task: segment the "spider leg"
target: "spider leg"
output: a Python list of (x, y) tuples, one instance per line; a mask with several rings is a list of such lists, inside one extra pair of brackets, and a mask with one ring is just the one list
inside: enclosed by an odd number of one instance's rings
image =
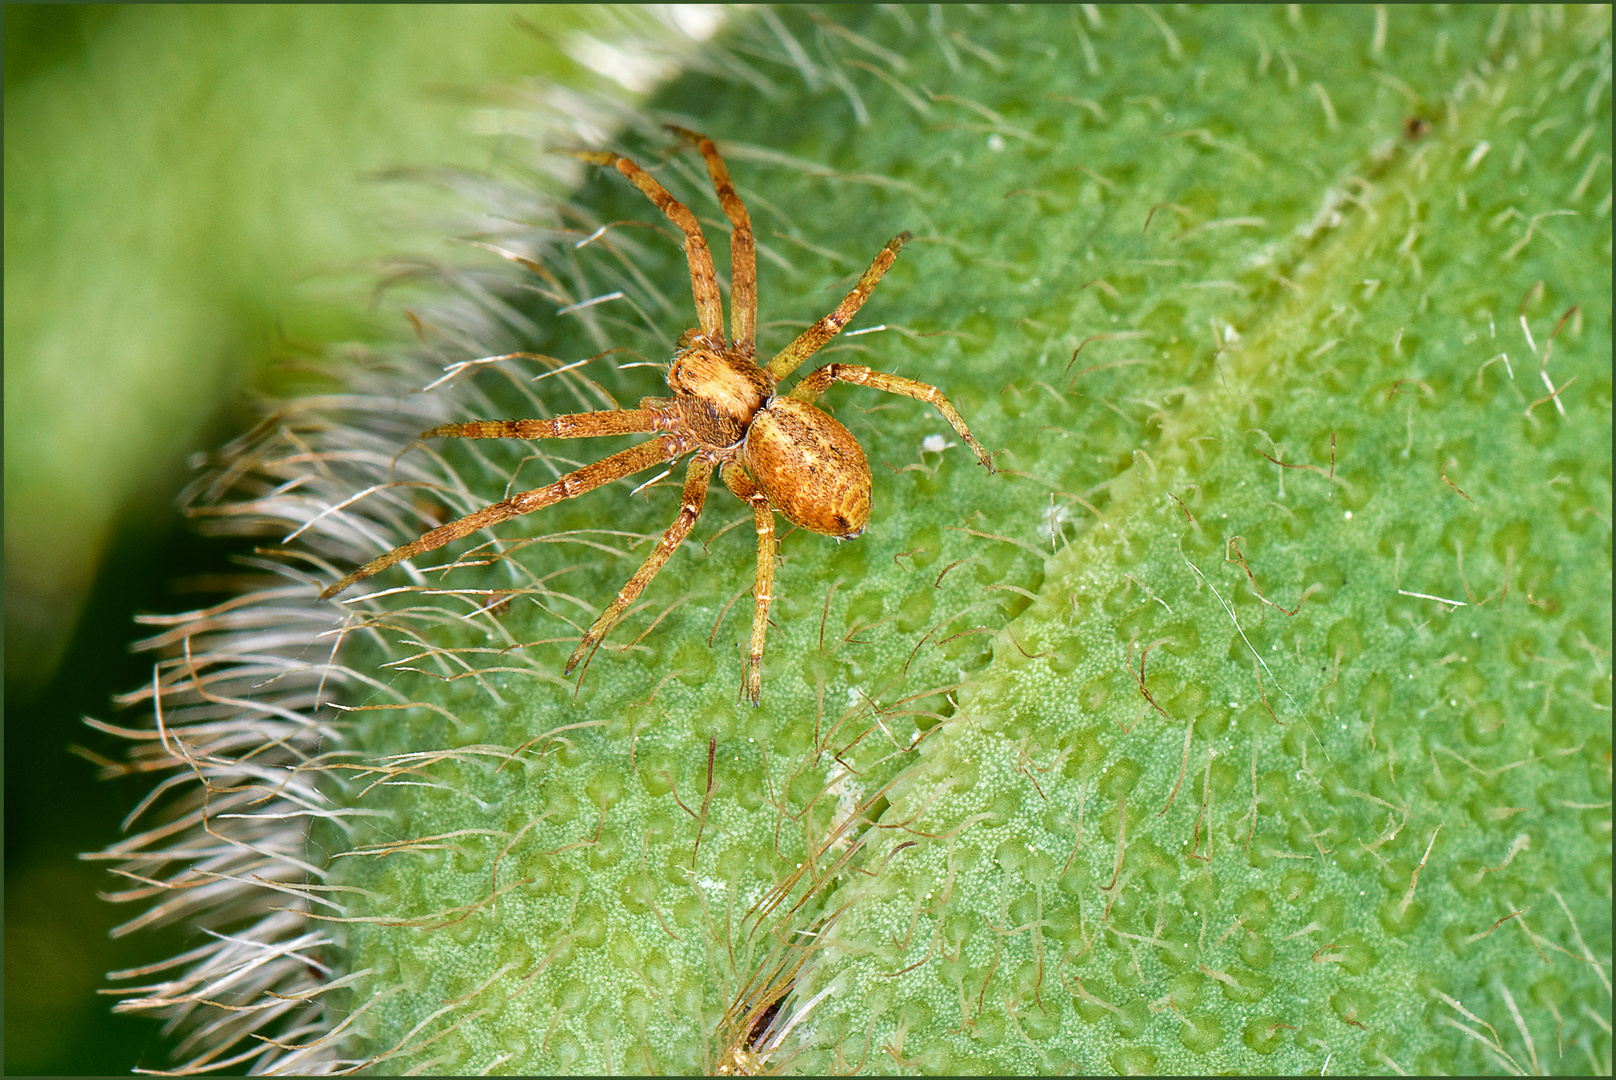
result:
[(623, 587), (616, 598), (597, 618), (580, 642), (565, 666), (563, 674), (569, 674), (582, 660), (585, 664), (602, 640), (660, 570), (691, 530), (702, 511), (707, 487), (713, 470), (712, 461), (697, 455), (690, 461), (684, 486), (682, 504), (678, 515), (637, 571)]
[(748, 211), (733, 187), (727, 168), (711, 139), (696, 132), (673, 125), (667, 125), (670, 130), (696, 145), (706, 161), (721, 206), (732, 225), (731, 251), (732, 259), (731, 290), (731, 337), (750, 357), (755, 351), (755, 337), (757, 302), (755, 239)]
[(685, 249), (690, 270), (694, 299), (702, 334), (716, 341), (723, 338), (723, 314), (719, 288), (710, 251), (696, 219), (690, 210), (675, 198), (657, 181), (632, 161), (610, 152), (571, 151), (571, 156), (596, 165), (614, 167), (637, 187), (677, 226), (684, 232), (686, 239)]
[(909, 397), (932, 404), (958, 433), (977, 456), (981, 464), (991, 473), (995, 471), (990, 455), (972, 435), (963, 419), (943, 394), (935, 386), (856, 365), (833, 363), (818, 369), (802, 379), (788, 396), (812, 404), (833, 382), (847, 382)]
[(732, 464), (725, 467), (722, 473), (723, 481), (737, 497), (751, 505), (754, 512), (758, 542), (754, 595), (755, 607), (747, 670), (742, 694), (756, 707), (760, 703), (761, 687), (761, 665), (768, 623), (768, 612), (773, 598), (772, 591), (775, 552), (773, 510), (768, 500), (741, 466)]
[(421, 437), (534, 439), (595, 437), (655, 431), (659, 416), (657, 411), (643, 408), (560, 415), (548, 419), (494, 420), (478, 420), (440, 425), (421, 433)]
[(788, 375), (835, 336), (862, 306), (879, 281), (893, 264), (901, 247), (913, 237), (906, 231), (889, 241), (875, 258), (854, 287), (835, 309), (806, 330), (794, 341), (772, 359), (765, 370), (776, 383)]
[(415, 540), (394, 549), (344, 577), (321, 592), (320, 599), (329, 599), (357, 582), (389, 567), (482, 529), (582, 494), (608, 483), (677, 456), (678, 448), (661, 438), (617, 453), (563, 476), (546, 486), (517, 494), (428, 532)]

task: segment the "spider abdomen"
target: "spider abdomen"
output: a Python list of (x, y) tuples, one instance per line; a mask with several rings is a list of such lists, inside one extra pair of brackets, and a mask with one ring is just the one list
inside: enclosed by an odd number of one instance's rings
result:
[(845, 540), (860, 535), (869, 521), (871, 505), (871, 476), (867, 460), (857, 440), (842, 424), (814, 406), (790, 397), (776, 397), (755, 415), (742, 449), (742, 462), (775, 508), (797, 526)]

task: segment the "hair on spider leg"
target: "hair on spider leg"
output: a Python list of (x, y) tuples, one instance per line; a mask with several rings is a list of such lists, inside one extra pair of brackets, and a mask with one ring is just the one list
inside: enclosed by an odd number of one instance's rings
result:
[[(599, 646), (687, 537), (704, 509), (706, 493), (715, 472), (732, 494), (752, 508), (757, 539), (753, 626), (740, 694), (756, 707), (761, 701), (762, 663), (776, 568), (774, 514), (781, 514), (793, 525), (843, 542), (861, 536), (871, 519), (871, 473), (862, 446), (848, 429), (814, 403), (836, 382), (863, 386), (930, 404), (945, 419), (991, 475), (995, 462), (942, 392), (933, 385), (856, 365), (830, 362), (798, 380), (788, 393), (776, 393), (778, 385), (839, 334), (865, 303), (913, 234), (902, 232), (887, 242), (834, 309), (811, 324), (763, 365), (756, 358), (757, 306), (756, 245), (751, 220), (714, 142), (696, 131), (669, 125), (669, 130), (697, 148), (730, 227), (729, 329), (725, 332), (723, 298), (710, 247), (694, 214), (634, 161), (609, 151), (561, 150), (589, 164), (614, 169), (643, 193), (682, 234), (698, 325), (679, 334), (664, 377), (672, 398), (643, 398), (636, 409), (615, 408), (537, 419), (468, 421), (437, 425), (420, 437), (521, 439), (584, 438), (631, 434), (649, 435), (647, 441), (572, 470), (543, 487), (516, 493), (392, 549), (320, 592), (328, 600), (363, 578), (470, 535), (660, 465), (665, 470), (633, 491), (648, 489), (689, 458), (679, 511), (639, 568), (583, 635), (562, 673), (587, 666)], [(618, 291), (567, 305), (559, 313), (574, 313), (622, 296)]]

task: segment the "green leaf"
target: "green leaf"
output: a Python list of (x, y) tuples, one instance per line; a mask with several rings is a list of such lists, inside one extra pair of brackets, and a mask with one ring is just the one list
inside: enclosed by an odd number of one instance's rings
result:
[[(1610, 10), (1093, 10), (788, 12), (743, 26), (657, 99), (655, 114), (716, 136), (757, 226), (763, 354), (829, 309), (890, 235), (916, 234), (851, 327), (818, 358), (854, 361), (939, 386), (998, 460), (990, 477), (926, 405), (844, 386), (822, 399), (864, 444), (875, 474), (871, 527), (849, 544), (798, 531), (781, 538), (761, 709), (740, 705), (755, 540), (746, 508), (715, 488), (704, 520), (574, 686), (557, 676), (577, 637), (673, 517), (678, 473), (638, 494), (615, 485), (376, 578), (346, 637), (349, 705), (343, 796), (367, 815), (316, 837), (343, 850), (326, 873), (345, 898), (338, 918), (350, 1056), (398, 1071), (696, 1071), (728, 1064), (806, 1071), (1387, 1071), (1608, 1070), (1610, 1059)], [(408, 443), (439, 419), (571, 412), (660, 392), (652, 371), (693, 318), (674, 232), (621, 176), (605, 170), (560, 209), (493, 194), (494, 243), (541, 259), (553, 281), (467, 272), (422, 331), (439, 364), (528, 350), (570, 363), (609, 348), (630, 350), (533, 384), (544, 362), (519, 359), (403, 402), (407, 414), (347, 438), (367, 453), (346, 492), (392, 478), (353, 509), (388, 523), (360, 558), (615, 449), (619, 443)], [(701, 216), (723, 259), (722, 218), (697, 157), (650, 124), (621, 144)]]

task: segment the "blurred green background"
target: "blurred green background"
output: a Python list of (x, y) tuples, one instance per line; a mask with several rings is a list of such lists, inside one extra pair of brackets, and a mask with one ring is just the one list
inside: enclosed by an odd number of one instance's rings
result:
[(405, 329), (366, 306), (388, 255), (444, 255), (449, 202), (425, 184), (382, 180), (388, 170), (486, 166), (507, 148), (498, 124), (502, 107), (530, 104), (558, 85), (626, 103), (719, 21), (711, 8), (665, 14), (568, 6), (153, 6), (5, 6), (5, 98), (5, 1072), (113, 1074), (164, 1065), (168, 1053), (155, 1020), (110, 1015), (111, 999), (97, 995), (106, 971), (153, 961), (169, 945), (150, 934), (114, 941), (109, 929), (132, 914), (96, 899), (114, 880), (76, 854), (106, 845), (141, 793), (137, 785), (104, 784), (68, 744), (115, 757), (122, 751), (81, 724), (86, 714), (117, 722), (110, 699), (149, 678), (149, 660), (130, 653), (136, 613), (181, 611), (203, 599), (175, 581), (223, 567), (230, 546), (193, 536), (176, 507), (190, 453), (216, 445), (254, 418), (247, 395), (270, 359), (300, 343), (400, 337)]

